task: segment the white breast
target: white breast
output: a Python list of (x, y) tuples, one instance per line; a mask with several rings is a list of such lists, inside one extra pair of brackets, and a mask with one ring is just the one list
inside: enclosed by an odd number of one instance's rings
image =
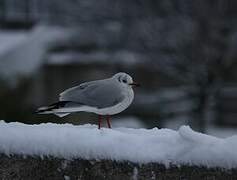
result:
[(95, 107), (86, 106), (74, 107), (62, 108), (53, 110), (53, 113), (70, 113), (83, 111), (87, 112), (91, 112), (102, 115), (111, 115), (119, 113), (125, 110), (132, 102), (134, 98), (134, 93), (132, 89), (130, 87), (123, 90), (125, 98), (119, 103), (111, 107), (110, 107), (99, 109)]
[(119, 113), (125, 110), (132, 102), (134, 98), (134, 93), (132, 89), (133, 88), (128, 88), (124, 91), (125, 95), (125, 98), (119, 103), (111, 107), (100, 109), (94, 109), (90, 111), (93, 112), (97, 114), (104, 115), (109, 114), (107, 115), (111, 115)]

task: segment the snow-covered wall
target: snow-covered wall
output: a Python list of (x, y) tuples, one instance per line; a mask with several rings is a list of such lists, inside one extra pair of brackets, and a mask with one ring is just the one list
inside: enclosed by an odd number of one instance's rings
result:
[(0, 153), (8, 155), (27, 155), (43, 157), (48, 156), (66, 159), (74, 159), (79, 158), (88, 160), (95, 159), (106, 160), (127, 161), (140, 164), (147, 163), (160, 163), (167, 166), (171, 164), (178, 165), (194, 165), (210, 167), (237, 168), (237, 136), (233, 136), (228, 138), (222, 139), (207, 135), (195, 132), (188, 126), (181, 126), (179, 130), (175, 131), (170, 129), (157, 129), (159, 128), (147, 129), (117, 128), (113, 129), (102, 128), (100, 131), (97, 126), (88, 124), (80, 126), (76, 126), (69, 124), (51, 124), (51, 123), (35, 125), (28, 125), (20, 123), (7, 123), (0, 121)]

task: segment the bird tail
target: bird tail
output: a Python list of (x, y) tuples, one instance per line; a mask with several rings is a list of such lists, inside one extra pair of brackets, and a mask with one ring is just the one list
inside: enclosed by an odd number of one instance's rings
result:
[(69, 102), (70, 104), (70, 101), (60, 101), (55, 103), (54, 103), (48, 106), (41, 107), (36, 110), (35, 113), (40, 114), (54, 114), (60, 117), (63, 117), (68, 115), (71, 113), (65, 112), (55, 112), (55, 110), (65, 107)]

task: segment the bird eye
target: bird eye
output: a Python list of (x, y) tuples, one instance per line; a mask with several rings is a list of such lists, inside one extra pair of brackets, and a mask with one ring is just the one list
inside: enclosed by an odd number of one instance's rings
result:
[(127, 80), (123, 79), (122, 81), (123, 83), (127, 83)]
[(120, 78), (119, 76), (118, 81), (121, 82), (121, 77)]

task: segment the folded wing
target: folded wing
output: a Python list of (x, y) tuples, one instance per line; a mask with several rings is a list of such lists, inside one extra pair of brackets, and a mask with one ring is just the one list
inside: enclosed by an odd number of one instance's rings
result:
[(121, 90), (121, 88), (116, 82), (108, 80), (100, 80), (98, 81), (94, 81), (86, 83), (84, 83), (80, 85), (66, 90), (60, 94), (60, 101), (68, 101), (77, 103), (89, 106), (100, 108), (104, 108), (113, 106), (117, 104), (122, 101), (125, 97)]

